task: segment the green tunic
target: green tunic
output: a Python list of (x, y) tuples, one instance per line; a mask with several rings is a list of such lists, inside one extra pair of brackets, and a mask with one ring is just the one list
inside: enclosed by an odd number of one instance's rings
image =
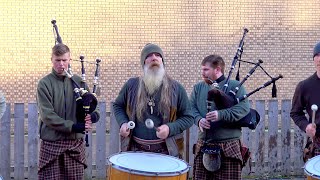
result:
[[(72, 125), (77, 123), (76, 112), (76, 101), (74, 97), (73, 86), (71, 80), (65, 76), (59, 75), (52, 69), (52, 72), (41, 79), (38, 84), (37, 91), (37, 103), (39, 111), (39, 117), (40, 139), (48, 141), (53, 141), (73, 139), (78, 139), (83, 137), (83, 133), (78, 133), (72, 132)], [(81, 85), (81, 78), (75, 75), (74, 78), (77, 83)], [(99, 120), (99, 111), (98, 106), (94, 112)]]
[[(195, 123), (198, 127), (200, 119), (205, 117), (207, 113), (207, 97), (208, 91), (212, 88), (208, 84), (203, 81), (196, 84), (193, 88), (190, 99), (192, 109), (195, 120)], [(222, 142), (235, 139), (240, 139), (241, 133), (241, 128), (233, 128), (226, 126), (217, 125), (215, 126), (211, 125), (210, 130), (206, 130), (203, 132), (199, 131), (199, 138), (205, 141), (205, 131), (207, 135), (206, 140), (209, 142)], [(239, 103), (231, 107), (226, 109), (218, 110), (218, 121), (222, 121), (230, 123), (238, 121), (243, 117), (248, 114), (250, 109), (249, 104), (247, 98)], [(234, 80), (230, 80), (227, 91), (228, 93), (230, 89), (234, 89), (240, 82)], [(236, 95), (236, 97), (240, 97), (247, 93), (246, 92), (242, 85)], [(225, 82), (225, 79), (218, 83), (221, 90)], [(217, 110), (215, 105), (213, 102), (212, 110)]]
[(127, 107), (129, 106), (130, 111), (134, 111), (135, 98), (139, 82), (138, 78), (131, 78), (125, 83), (120, 92), (113, 105), (115, 117), (120, 127), (124, 123), (132, 120), (136, 122), (136, 126), (133, 130), (133, 135), (143, 139), (157, 139), (155, 130), (146, 128), (144, 123), (147, 118), (153, 119), (155, 126), (159, 126), (166, 123), (169, 127), (169, 137), (182, 133), (183, 131), (192, 126), (193, 122), (193, 118), (187, 94), (185, 90), (181, 84), (176, 81), (173, 81), (172, 90), (172, 94), (170, 112), (168, 112), (168, 123), (163, 116), (158, 113), (158, 108), (160, 100), (160, 96), (161, 92), (159, 90), (155, 96), (155, 107), (153, 107), (153, 113), (152, 115), (149, 107), (146, 113), (145, 111), (143, 120), (138, 120), (136, 117), (130, 118), (130, 114), (128, 114)]

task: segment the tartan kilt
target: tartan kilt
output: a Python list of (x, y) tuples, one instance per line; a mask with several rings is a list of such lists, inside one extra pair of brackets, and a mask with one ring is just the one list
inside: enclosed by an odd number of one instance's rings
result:
[(41, 140), (40, 144), (39, 163), (38, 172), (38, 176), (39, 180), (46, 179), (75, 179), (73, 180), (83, 179), (84, 175), (84, 169), (86, 168), (85, 159), (85, 149), (83, 139), (78, 139), (76, 140), (50, 141), (45, 141)]
[(209, 143), (208, 146), (213, 145), (217, 145), (221, 146), (222, 150), (221, 157), (221, 168), (215, 172), (211, 172), (209, 171), (204, 167), (202, 159), (203, 159), (203, 154), (200, 150), (203, 145), (203, 141), (202, 140), (198, 140), (196, 147), (194, 162), (193, 173), (193, 179), (198, 180), (226, 180), (224, 179), (233, 180), (237, 180), (241, 179), (241, 170), (242, 158), (240, 149), (241, 145), (239, 140), (234, 140), (225, 142), (217, 143)]

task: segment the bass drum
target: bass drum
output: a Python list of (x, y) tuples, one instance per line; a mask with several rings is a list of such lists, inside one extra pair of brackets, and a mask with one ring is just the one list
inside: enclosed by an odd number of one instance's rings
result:
[(304, 170), (307, 175), (307, 180), (316, 180), (320, 179), (320, 155), (316, 156), (310, 159), (305, 163)]
[(190, 167), (186, 162), (177, 158), (167, 155), (155, 153), (145, 152), (120, 152), (122, 153), (115, 154), (108, 157), (108, 162), (107, 179), (110, 180), (187, 180), (187, 172), (189, 171)]

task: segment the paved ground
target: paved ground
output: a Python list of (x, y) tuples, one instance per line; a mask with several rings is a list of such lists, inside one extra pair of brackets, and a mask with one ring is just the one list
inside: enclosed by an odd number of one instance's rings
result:
[(287, 177), (285, 178), (260, 178), (246, 179), (242, 179), (245, 180), (289, 180), (287, 179), (296, 180), (304, 180), (307, 178), (303, 177)]

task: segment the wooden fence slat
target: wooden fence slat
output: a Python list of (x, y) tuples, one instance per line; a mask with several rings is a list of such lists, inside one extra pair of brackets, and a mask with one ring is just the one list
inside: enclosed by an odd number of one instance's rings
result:
[(190, 136), (189, 138), (190, 134), (190, 128), (188, 129), (183, 132), (184, 140), (184, 150), (185, 148), (184, 159), (185, 159), (187, 163), (189, 163), (190, 153), (190, 141), (189, 143)]
[(299, 129), (299, 127), (295, 125), (294, 142), (294, 162), (294, 171), (293, 169), (294, 175), (300, 175), (304, 173), (303, 168), (304, 164), (303, 159), (303, 151), (304, 145), (305, 133)]
[(9, 103), (7, 103), (6, 106), (6, 110), (3, 116), (0, 120), (0, 162), (1, 160), (0, 167), (0, 175), (5, 179), (11, 179), (10, 174), (11, 169), (10, 168), (10, 162), (11, 164), (10, 155), (10, 148), (11, 142), (10, 144), (11, 139), (10, 137), (11, 117), (11, 107)]
[(112, 142), (109, 147), (109, 155), (111, 155), (119, 152), (120, 148), (119, 149), (120, 144), (119, 129), (120, 128), (115, 118), (113, 108), (113, 103), (111, 103), (110, 108), (111, 108), (110, 115), (110, 141), (108, 142)]
[(253, 154), (255, 165), (253, 169), (254, 175), (259, 176), (264, 176), (265, 172), (265, 159), (264, 157), (266, 148), (265, 143), (265, 101), (263, 100), (259, 100), (257, 101), (256, 102), (256, 109), (260, 116), (260, 121), (258, 125), (255, 130), (254, 139), (256, 146), (253, 149)]
[(91, 179), (92, 179), (92, 175), (93, 163), (92, 153), (94, 142), (92, 140), (92, 132), (88, 132), (87, 135), (88, 133), (88, 140), (89, 146), (87, 147), (85, 147), (85, 152), (87, 168), (86, 168), (84, 173), (84, 177), (86, 180)]
[(277, 175), (277, 171), (278, 165), (277, 166), (278, 158), (278, 127), (278, 101), (276, 100), (270, 100), (269, 102), (268, 121), (268, 136), (269, 141), (268, 146), (268, 166), (269, 176), (273, 177)]
[[(242, 128), (242, 141), (243, 145), (249, 148), (250, 152), (252, 152), (252, 145), (253, 145), (251, 140), (252, 140), (251, 136), (252, 132), (253, 131), (248, 128)], [(247, 176), (250, 172), (249, 162), (247, 162), (247, 164), (242, 170), (242, 175)], [(251, 162), (251, 159), (250, 160)]]
[[(241, 138), (243, 145), (249, 148), (250, 152), (252, 152), (252, 146), (253, 146), (251, 142), (252, 138), (252, 136), (251, 138), (252, 130), (248, 128), (242, 128), (242, 136)], [(242, 170), (242, 174), (243, 176), (247, 176), (250, 172), (249, 162), (247, 162), (247, 164)], [(250, 107), (252, 107), (252, 101), (250, 101)]]
[[(189, 150), (189, 164), (191, 167), (188, 173), (190, 178), (192, 177), (193, 171), (194, 158), (193, 149), (193, 145), (197, 143), (198, 135), (198, 126), (194, 125), (190, 127), (189, 132), (190, 133), (189, 136), (189, 145), (190, 143)], [(188, 139), (185, 140), (188, 141)]]
[(290, 111), (291, 109), (291, 101), (289, 100), (282, 100), (281, 115), (281, 136), (280, 145), (282, 145), (281, 148), (281, 163), (280, 167), (281, 171), (280, 170), (280, 175), (286, 175), (291, 174), (292, 167), (291, 166), (291, 140), (291, 131), (290, 133), (291, 127)]
[(18, 180), (20, 179), (24, 179), (24, 104), (22, 103), (16, 103), (14, 107), (14, 154), (14, 179)]
[(38, 168), (38, 150), (39, 152), (38, 145), (39, 141), (38, 132), (38, 115), (37, 106), (35, 103), (31, 103), (29, 104), (28, 105), (28, 179), (38, 179), (38, 174), (37, 176)]
[(107, 120), (106, 113), (106, 104), (105, 102), (101, 102), (99, 103), (100, 113), (100, 120), (98, 121), (96, 131), (97, 131), (96, 140), (96, 179), (106, 179), (106, 118)]

